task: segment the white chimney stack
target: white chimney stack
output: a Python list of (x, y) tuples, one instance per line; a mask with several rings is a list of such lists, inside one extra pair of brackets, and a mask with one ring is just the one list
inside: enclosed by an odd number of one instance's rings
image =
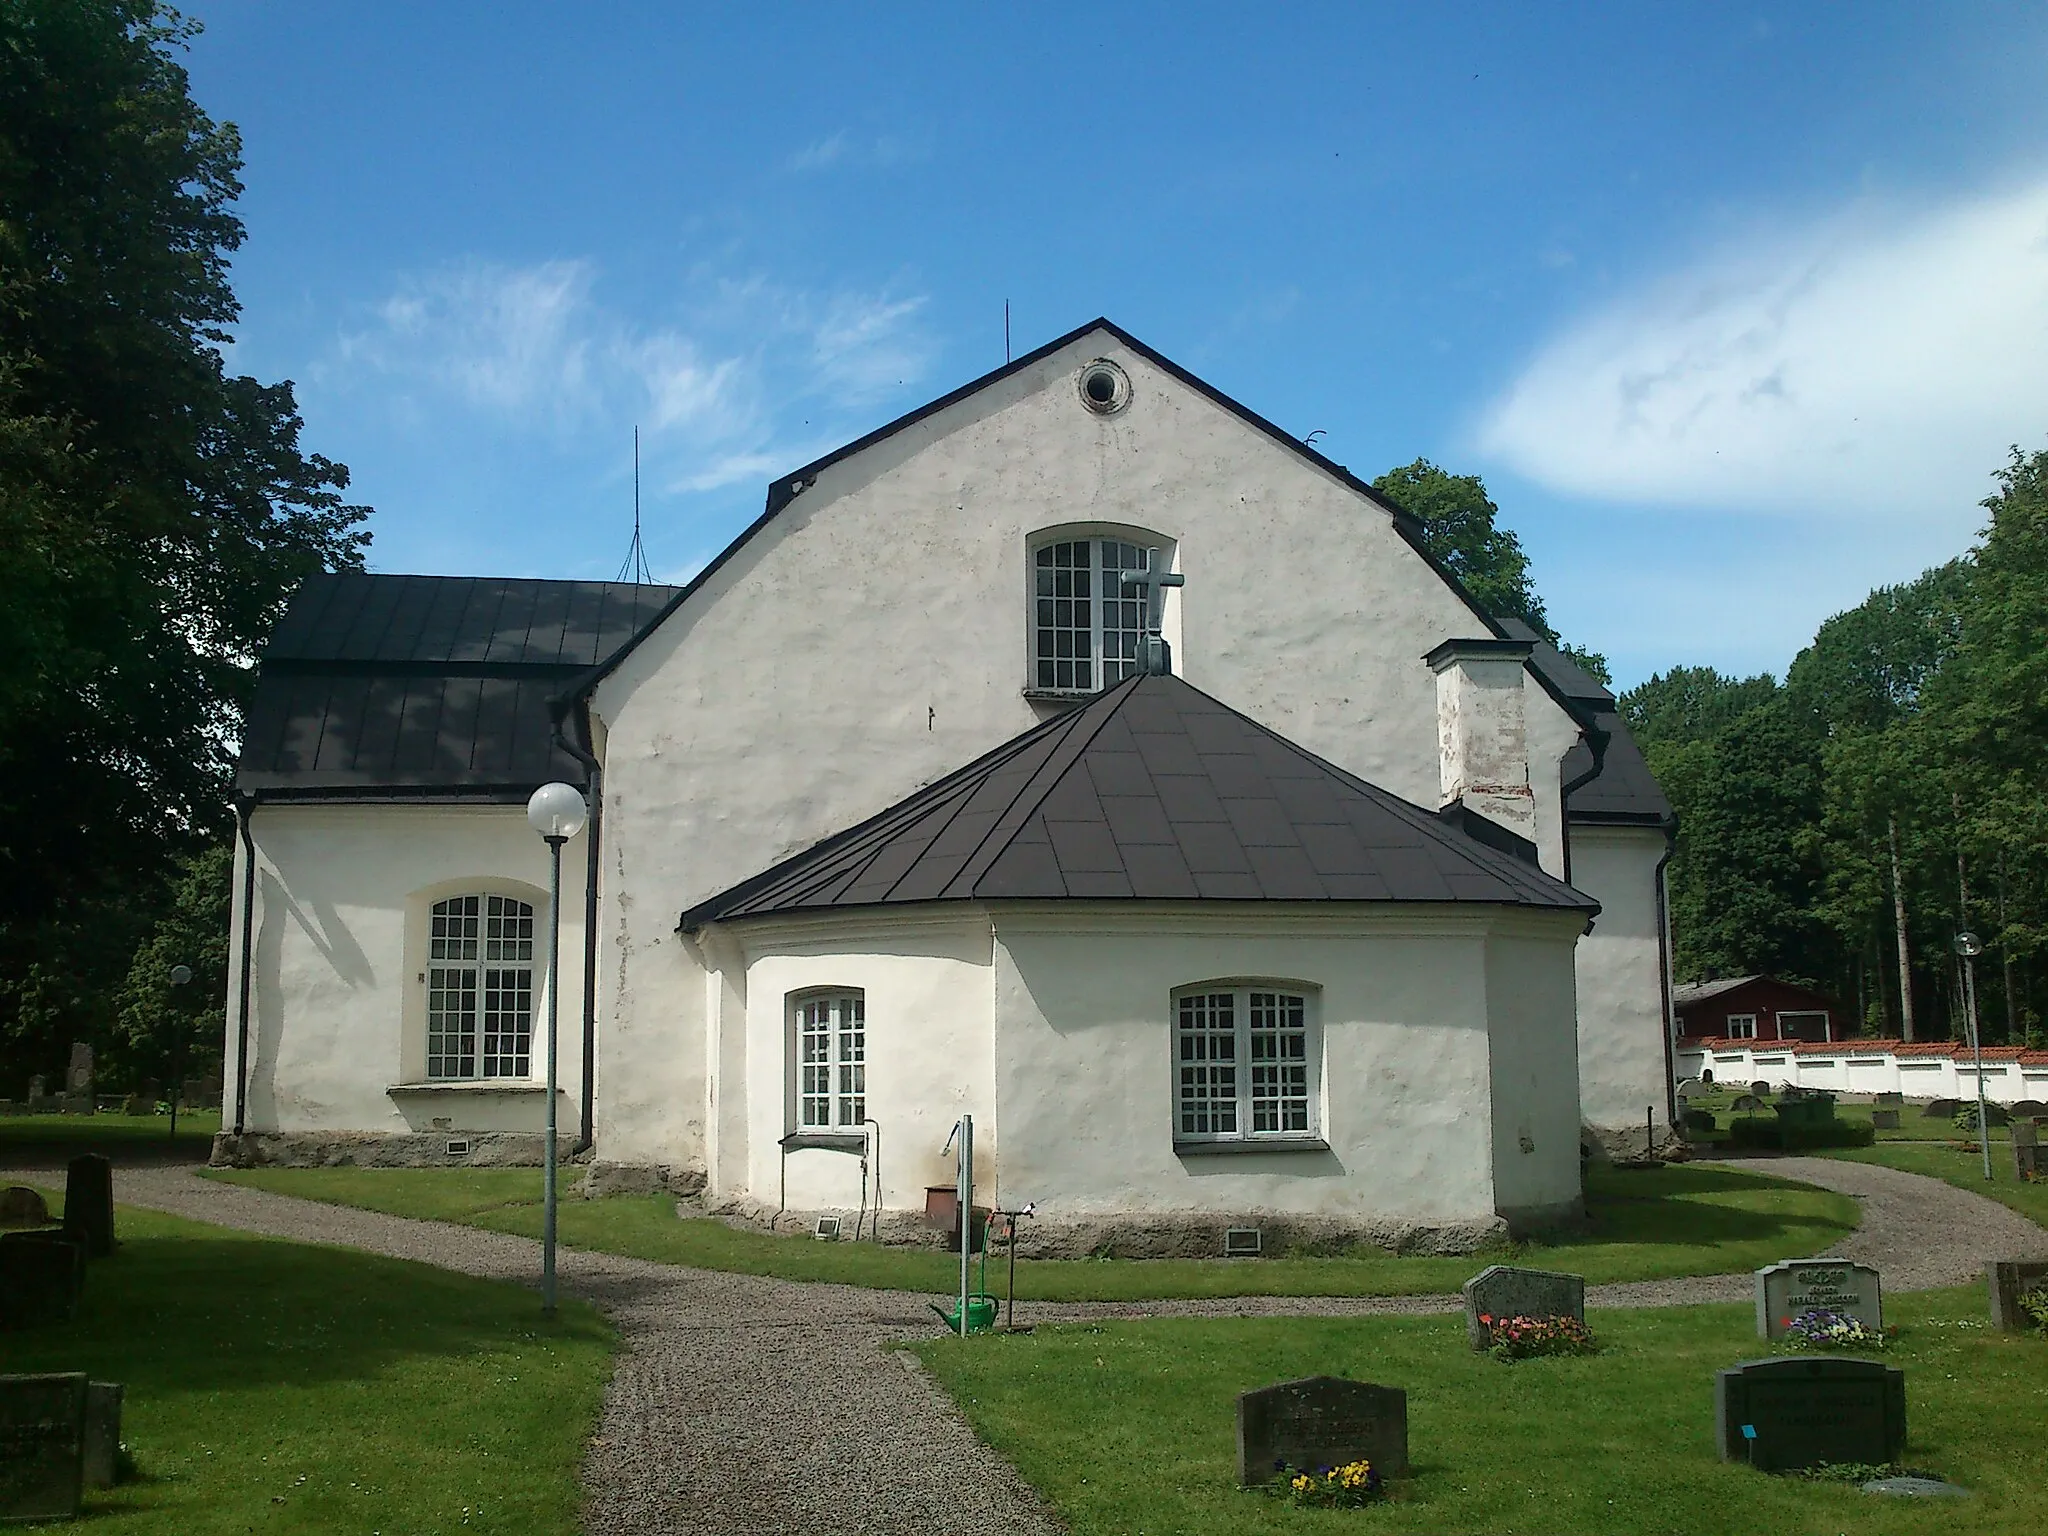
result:
[(1436, 674), (1442, 804), (1461, 802), (1471, 811), (1533, 843), (1536, 836), (1535, 805), (1531, 788), (1523, 690), (1525, 665), (1533, 647), (1526, 642), (1490, 638), (1446, 641), (1424, 658)]

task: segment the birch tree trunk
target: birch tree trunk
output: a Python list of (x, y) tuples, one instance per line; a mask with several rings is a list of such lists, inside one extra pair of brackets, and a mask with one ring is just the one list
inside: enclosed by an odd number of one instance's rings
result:
[(1916, 1039), (1907, 920), (1903, 892), (1899, 836), (1895, 817), (1888, 817), (1888, 829), (1901, 1007), (1902, 1038), (1908, 1042)]

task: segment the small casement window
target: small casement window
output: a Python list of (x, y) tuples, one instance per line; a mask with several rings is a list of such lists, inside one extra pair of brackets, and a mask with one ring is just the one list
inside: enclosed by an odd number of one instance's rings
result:
[(1254, 983), (1239, 987), (1199, 987), (1174, 994), (1175, 1138), (1182, 1141), (1296, 1139), (1317, 1136), (1317, 1048), (1311, 998), (1304, 992)]
[(866, 1118), (865, 1039), (864, 995), (856, 990), (805, 995), (795, 1002), (797, 1128), (801, 1129), (859, 1129)]
[(531, 904), (500, 895), (463, 895), (436, 902), (432, 908), (429, 952), (427, 1071), (429, 1079), (528, 1078), (531, 1074), (534, 914)]
[(1756, 1035), (1756, 1016), (1751, 1014), (1726, 1015), (1726, 1037), (1736, 1039), (1754, 1039)]
[(1780, 1038), (1820, 1042), (1831, 1041), (1828, 1013), (1824, 1010), (1786, 1011), (1777, 1013), (1776, 1018)]
[(1148, 570), (1148, 549), (1109, 537), (1048, 542), (1037, 547), (1033, 555), (1033, 685), (1040, 689), (1070, 692), (1095, 692), (1131, 676), (1136, 644), (1143, 634), (1147, 601), (1144, 587), (1124, 588), (1122, 572)]

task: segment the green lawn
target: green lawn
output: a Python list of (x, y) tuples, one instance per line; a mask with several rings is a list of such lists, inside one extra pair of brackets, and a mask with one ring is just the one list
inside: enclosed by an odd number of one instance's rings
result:
[[(149, 1145), (172, 1146), (169, 1115), (131, 1116), (120, 1114), (89, 1115), (12, 1115), (0, 1118), (0, 1159), (16, 1162), (38, 1151), (94, 1151)], [(180, 1110), (175, 1145), (181, 1152), (203, 1158), (221, 1124), (218, 1110)]]
[[(1887, 1319), (1904, 1325), (1892, 1361), (1907, 1369), (1909, 1460), (1976, 1490), (1970, 1501), (1878, 1499), (1851, 1488), (1773, 1477), (1718, 1462), (1713, 1437), (1713, 1371), (1766, 1353), (1747, 1305), (1595, 1312), (1590, 1319), (1604, 1347), (1598, 1357), (1501, 1364), (1468, 1350), (1460, 1318), (1166, 1320), (1044, 1329), (1030, 1335), (933, 1340), (916, 1348), (977, 1428), (1047, 1498), (1077, 1536), (1232, 1536), (1299, 1532), (1682, 1533), (1686, 1536), (1820, 1536), (2039, 1529), (2048, 1522), (2048, 1447), (2037, 1430), (2048, 1399), (2048, 1342), (1988, 1332), (1981, 1289), (1888, 1297)], [(1412, 1477), (1398, 1481), (1390, 1503), (1364, 1512), (1302, 1511), (1234, 1485), (1234, 1395), (1247, 1388), (1324, 1372), (1403, 1387), (1409, 1395)]]
[(138, 1465), (139, 1480), (87, 1498), (90, 1523), (113, 1536), (242, 1536), (246, 1533), (573, 1533), (580, 1530), (578, 1472), (610, 1368), (610, 1330), (590, 1308), (566, 1303), (557, 1323), (543, 1322), (534, 1293), (365, 1253), (262, 1239), (122, 1206), (116, 1214), (121, 1250), (91, 1266), (80, 1316), (64, 1328), (0, 1334), (0, 1367), (12, 1372), (78, 1370), (127, 1384), (123, 1435)]
[[(1379, 1254), (1251, 1260), (1023, 1261), (1018, 1266), (1019, 1298), (1067, 1301), (1117, 1301), (1257, 1295), (1390, 1295), (1453, 1291), (1485, 1264), (1507, 1260), (1572, 1270), (1595, 1283), (1748, 1270), (1778, 1259), (1819, 1253), (1854, 1228), (1858, 1215), (1854, 1201), (1806, 1186), (1719, 1168), (1675, 1166), (1641, 1173), (1595, 1169), (1588, 1184), (1593, 1230), (1584, 1237), (1454, 1258), (1397, 1258)], [(669, 1197), (614, 1197), (601, 1200), (563, 1199), (559, 1237), (569, 1245), (702, 1268), (945, 1294), (957, 1284), (957, 1259), (934, 1251), (772, 1236), (707, 1219), (678, 1219)], [(305, 1197), (531, 1235), (540, 1233), (541, 1174), (535, 1169), (376, 1170), (336, 1169), (212, 1171), (211, 1177)]]
[[(1688, 1094), (1687, 1106), (1709, 1111), (1716, 1117), (1715, 1131), (1701, 1134), (1713, 1141), (1724, 1140), (1731, 1121), (1747, 1117), (1775, 1122), (1776, 1095), (1765, 1095), (1765, 1108), (1751, 1111), (1737, 1111), (1732, 1108), (1734, 1100), (1748, 1091), (1740, 1086), (1717, 1086), (1712, 1092)], [(1909, 1103), (1899, 1106), (1900, 1127), (1876, 1131), (1879, 1141), (1939, 1142), (1959, 1139), (1960, 1135), (1950, 1117), (1928, 1117), (1923, 1112), (1924, 1106)], [(1853, 1124), (1870, 1124), (1874, 1104), (1836, 1102), (1835, 1118)], [(1994, 1141), (2002, 1143), (2008, 1138), (2005, 1126), (1993, 1127)]]

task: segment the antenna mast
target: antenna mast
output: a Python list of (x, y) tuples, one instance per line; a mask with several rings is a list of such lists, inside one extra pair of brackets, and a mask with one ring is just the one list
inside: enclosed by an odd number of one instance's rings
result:
[(634, 511), (632, 540), (629, 552), (615, 580), (619, 582), (630, 582), (635, 585), (652, 584), (652, 575), (645, 553), (641, 527), (639, 430), (636, 424), (634, 431)]

